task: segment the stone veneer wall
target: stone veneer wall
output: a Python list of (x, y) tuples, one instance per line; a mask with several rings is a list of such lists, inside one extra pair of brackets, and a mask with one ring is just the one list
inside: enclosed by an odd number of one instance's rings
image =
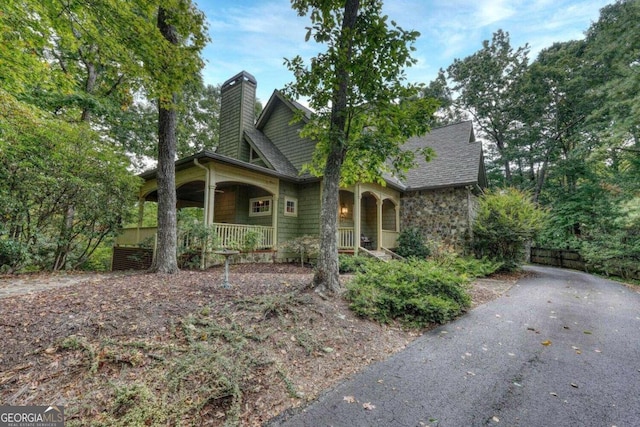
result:
[(477, 209), (477, 199), (467, 187), (430, 190), (411, 191), (404, 194), (401, 199), (400, 218), (401, 230), (413, 227), (420, 229), (425, 239), (446, 246), (454, 248), (457, 252), (463, 252), (472, 236), (471, 225)]

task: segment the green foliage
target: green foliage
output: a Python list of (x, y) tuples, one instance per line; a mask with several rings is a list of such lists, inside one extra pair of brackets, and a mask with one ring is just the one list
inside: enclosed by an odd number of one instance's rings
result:
[(398, 237), (398, 246), (396, 251), (398, 255), (407, 258), (415, 257), (416, 258), (424, 259), (429, 256), (431, 251), (427, 245), (426, 245), (424, 237), (418, 228), (405, 228), (400, 233)]
[[(382, 14), (382, 1), (374, 0), (360, 3), (352, 28), (344, 29), (345, 2), (334, 2), (328, 5), (321, 1), (294, 1), (293, 6), (300, 15), (309, 15), (312, 22), (306, 37), (326, 46), (328, 51), (312, 59), (311, 66), (306, 66), (300, 56), (284, 62), (296, 77), (296, 82), (287, 85), (285, 92), (293, 98), (308, 96), (313, 113), (302, 134), (318, 142), (313, 162), (307, 167), (317, 175), (323, 175), (327, 155), (337, 147), (344, 152), (343, 183), (380, 181), (383, 172), (389, 170), (388, 159), (393, 159), (391, 169), (401, 174), (412, 165), (415, 153), (402, 150), (401, 146), (409, 137), (427, 132), (430, 119), (437, 106), (435, 99), (415, 96), (421, 91), (419, 85), (407, 84), (403, 69), (417, 63), (410, 55), (415, 50), (412, 45), (420, 33), (405, 30)], [(348, 85), (341, 94), (345, 97), (343, 111), (334, 113), (336, 88)], [(336, 122), (329, 126), (337, 115), (346, 117), (343, 128), (335, 129)], [(349, 50), (339, 47), (348, 45), (354, 47)]]
[(202, 209), (192, 208), (178, 210), (178, 226), (177, 237), (178, 241), (177, 250), (178, 263), (180, 268), (200, 268), (203, 255), (207, 257), (209, 253), (218, 247), (218, 240), (213, 226), (205, 226), (202, 216)]
[(456, 101), (458, 108), (468, 111), (473, 115), (474, 122), (494, 145), (498, 155), (497, 164), (504, 172), (504, 178), (507, 185), (511, 185), (510, 143), (514, 127), (520, 120), (517, 115), (519, 102), (518, 89), (528, 64), (529, 45), (513, 50), (508, 33), (498, 29), (493, 35), (492, 39), (483, 41), (482, 49), (462, 60), (457, 59), (447, 68), (448, 76), (453, 82), (452, 91), (460, 93)]
[(113, 243), (109, 241), (98, 246), (95, 250), (82, 265), (80, 265), (79, 269), (87, 271), (102, 272), (110, 271), (113, 252)]
[(624, 203), (616, 208), (617, 218), (609, 224), (607, 228), (595, 233), (590, 233), (584, 240), (579, 252), (588, 264), (589, 268), (609, 274), (627, 278), (640, 278), (640, 197), (636, 197), (628, 202)]
[(371, 263), (376, 263), (380, 261), (375, 260), (370, 257), (354, 255), (339, 254), (339, 272), (342, 274), (347, 274), (360, 272), (364, 272)]
[(320, 246), (318, 238), (313, 236), (306, 235), (282, 243), (279, 248), (284, 252), (290, 252), (298, 254), (302, 266), (304, 266), (304, 261), (317, 254)]
[(351, 302), (350, 307), (356, 314), (384, 323), (397, 320), (407, 327), (416, 328), (424, 327), (431, 323), (444, 323), (459, 315), (472, 303), (465, 289), (469, 278), (451, 268), (432, 261), (411, 260), (406, 262), (373, 263), (367, 266), (366, 272), (360, 272), (348, 283), (346, 298)]
[(479, 259), (470, 257), (462, 257), (455, 254), (447, 254), (449, 255), (442, 256), (435, 260), (438, 266), (454, 272), (470, 279), (489, 276), (502, 268), (502, 263), (490, 260), (486, 258)]
[(130, 174), (126, 157), (111, 147), (85, 125), (69, 124), (45, 115), (41, 110), (25, 105), (0, 89), (0, 216), (3, 220), (0, 235), (3, 262), (9, 262), (5, 268), (12, 272), (29, 264), (41, 269), (78, 268), (105, 239), (114, 235), (123, 222), (128, 220), (139, 180)]
[(254, 251), (262, 245), (262, 239), (263, 235), (259, 232), (254, 230), (250, 230), (244, 236), (241, 249), (246, 252), (250, 252)]
[(473, 245), (477, 256), (486, 257), (496, 262), (502, 263), (503, 270), (514, 270), (525, 260), (525, 244), (532, 241), (543, 227), (546, 216), (546, 212), (536, 207), (530, 200), (527, 194), (512, 188), (504, 190), (487, 192), (480, 198), (477, 216), (473, 225), (474, 237)]

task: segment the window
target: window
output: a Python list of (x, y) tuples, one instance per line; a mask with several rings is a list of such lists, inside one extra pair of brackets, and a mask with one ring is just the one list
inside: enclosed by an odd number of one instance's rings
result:
[(265, 216), (271, 214), (272, 197), (264, 197), (262, 198), (254, 198), (250, 199), (250, 205), (249, 216)]
[(297, 216), (297, 199), (289, 197), (285, 197), (284, 211), (284, 215), (287, 216)]

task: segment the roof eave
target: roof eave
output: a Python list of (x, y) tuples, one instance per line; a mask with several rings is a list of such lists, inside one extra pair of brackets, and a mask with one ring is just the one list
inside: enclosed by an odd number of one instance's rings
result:
[[(193, 164), (194, 159), (205, 159), (224, 163), (248, 169), (285, 180), (291, 182), (300, 183), (311, 182), (320, 180), (320, 178), (311, 176), (293, 176), (260, 166), (238, 160), (206, 150), (193, 155), (176, 161), (176, 170), (183, 169), (190, 164)], [(157, 177), (157, 168), (148, 171), (144, 172), (138, 175), (140, 177), (148, 181)]]

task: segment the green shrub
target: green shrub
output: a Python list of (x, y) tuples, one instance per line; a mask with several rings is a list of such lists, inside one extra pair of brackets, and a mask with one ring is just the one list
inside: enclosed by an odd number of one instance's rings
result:
[(359, 272), (364, 272), (368, 266), (373, 262), (379, 262), (368, 257), (348, 255), (344, 254), (339, 254), (339, 272), (342, 274), (354, 273)]
[(346, 298), (351, 302), (350, 307), (357, 314), (384, 323), (397, 320), (407, 327), (418, 328), (424, 327), (431, 323), (445, 323), (462, 313), (471, 303), (470, 297), (466, 291), (467, 277), (451, 268), (429, 261), (412, 260), (407, 262), (372, 263), (367, 266), (366, 272), (359, 272), (347, 286)]
[(515, 189), (500, 190), (488, 192), (481, 197), (477, 216), (473, 226), (474, 236), (473, 249), (478, 257), (487, 257), (494, 261), (502, 263), (502, 268), (509, 271), (517, 268), (525, 259), (525, 244), (533, 240), (543, 227), (546, 217), (546, 212), (536, 207), (527, 194)]
[(245, 234), (242, 245), (242, 250), (246, 252), (251, 252), (255, 250), (262, 245), (262, 233), (254, 230), (250, 230)]
[(445, 257), (441, 257), (435, 262), (440, 266), (451, 270), (470, 279), (480, 277), (489, 276), (502, 268), (502, 263), (490, 260), (486, 258), (479, 259), (468, 257), (461, 257), (452, 255), (448, 255)]
[(430, 255), (430, 250), (426, 244), (423, 236), (417, 228), (408, 228), (401, 231), (398, 237), (398, 248), (396, 249), (396, 253), (405, 258), (412, 258), (412, 257), (424, 259)]
[(302, 266), (305, 261), (318, 253), (320, 244), (318, 238), (306, 235), (281, 243), (279, 249), (285, 252), (295, 253), (299, 258)]

